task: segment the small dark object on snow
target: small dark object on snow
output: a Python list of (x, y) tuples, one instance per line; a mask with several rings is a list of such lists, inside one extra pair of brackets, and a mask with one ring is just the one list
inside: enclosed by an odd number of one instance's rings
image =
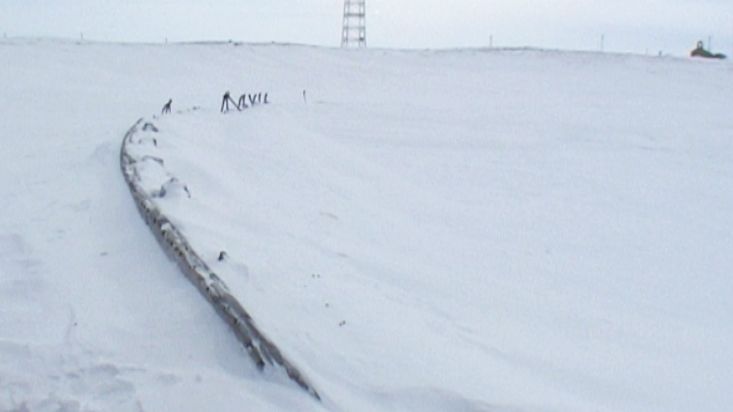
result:
[(223, 112), (227, 112), (230, 110), (229, 103), (230, 102), (238, 109), (240, 108), (239, 107), (235, 101), (230, 97), (230, 92), (226, 91), (222, 98), (222, 102), (220, 111)]
[(713, 58), (716, 59), (725, 59), (727, 55), (720, 53), (714, 54), (704, 48), (704, 44), (702, 41), (698, 41), (696, 48), (690, 53), (691, 57)]
[[(161, 185), (160, 189), (151, 193), (151, 198), (164, 198), (168, 193), (170, 188), (176, 185), (181, 185), (188, 198), (191, 198), (191, 194), (186, 184), (182, 186), (177, 178), (173, 177)], [(157, 161), (159, 160), (162, 166), (162, 159), (153, 158), (151, 157), (152, 160)]]
[(218, 261), (223, 261), (229, 257), (225, 251), (221, 251), (218, 257)]
[(161, 114), (171, 113), (171, 111), (172, 99), (168, 99), (170, 100), (164, 105), (162, 109)]
[(246, 101), (246, 93), (244, 94), (242, 94), (239, 99), (238, 104), (239, 109), (242, 110), (247, 108), (250, 106), (247, 106)]

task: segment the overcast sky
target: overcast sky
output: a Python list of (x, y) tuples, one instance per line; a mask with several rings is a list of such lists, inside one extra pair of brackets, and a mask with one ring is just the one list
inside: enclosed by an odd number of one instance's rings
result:
[[(570, 49), (598, 50), (604, 33), (606, 50), (638, 52), (684, 54), (699, 40), (706, 40), (712, 35), (712, 49), (733, 55), (733, 0), (367, 0), (367, 34), (369, 47), (431, 48), (488, 46), (492, 35), (494, 47), (529, 46)], [(339, 45), (343, 0), (12, 0), (0, 0), (0, 31), (11, 37), (78, 37), (82, 31), (87, 39), (114, 41), (147, 41), (236, 40), (256, 42), (292, 42), (334, 46)]]

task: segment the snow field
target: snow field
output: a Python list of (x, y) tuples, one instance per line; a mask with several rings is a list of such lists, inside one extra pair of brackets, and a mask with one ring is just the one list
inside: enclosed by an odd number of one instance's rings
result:
[(730, 97), (729, 66), (661, 59), (544, 52), (458, 52), (370, 55), (371, 63), (351, 74), (353, 83), (329, 90), (325, 84), (355, 69), (350, 65), (322, 69), (323, 94), (304, 103), (295, 98), (225, 117), (213, 112), (162, 119), (162, 141), (156, 152), (193, 192), (192, 199), (162, 200), (162, 206), (206, 256), (226, 250), (232, 261), (214, 267), (252, 308), (253, 315), (339, 409), (604, 410), (697, 409), (725, 409), (730, 371), (719, 359), (730, 359), (728, 313), (731, 217), (730, 147), (731, 123), (722, 103)]
[[(14, 41), (1, 44), (2, 118), (0, 250), (0, 410), (243, 410), (477, 410), (728, 410), (731, 377), (731, 213), (732, 66), (728, 63), (540, 51), (369, 51), (361, 53), (296, 46), (170, 45), (160, 46)], [(198, 105), (203, 110), (160, 118), (159, 145), (150, 151), (191, 190), (191, 196), (165, 197), (159, 204), (242, 301), (265, 332), (308, 375), (325, 398), (321, 406), (291, 384), (257, 372), (218, 317), (161, 252), (138, 215), (118, 171), (117, 150), (123, 133), (141, 114), (157, 112), (170, 96), (175, 110)], [(234, 94), (269, 90), (272, 105), (224, 116), (217, 113), (219, 94), (228, 89)], [(214, 260), (222, 249), (231, 257), (225, 263)]]

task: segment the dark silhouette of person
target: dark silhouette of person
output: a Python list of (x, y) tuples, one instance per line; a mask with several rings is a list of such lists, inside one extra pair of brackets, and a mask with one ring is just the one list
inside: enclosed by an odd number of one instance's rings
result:
[(724, 59), (727, 57), (723, 54), (719, 53), (715, 54), (705, 49), (703, 41), (698, 41), (695, 49), (690, 53), (691, 57), (713, 58), (720, 59)]
[(238, 103), (238, 108), (241, 110), (248, 108), (250, 106), (247, 106), (246, 101), (246, 93), (240, 96)]
[(220, 111), (222, 112), (226, 112), (230, 110), (229, 103), (230, 102), (238, 109), (240, 108), (239, 107), (237, 103), (230, 97), (230, 92), (226, 91), (222, 98), (222, 102)]
[(171, 113), (171, 111), (172, 99), (168, 99), (170, 100), (164, 105), (162, 109), (161, 114)]

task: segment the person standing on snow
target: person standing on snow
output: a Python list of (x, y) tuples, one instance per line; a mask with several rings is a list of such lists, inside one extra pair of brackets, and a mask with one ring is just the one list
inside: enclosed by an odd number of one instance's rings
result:
[(238, 105), (231, 99), (229, 91), (226, 91), (222, 98), (222, 101), (220, 110), (222, 113), (227, 112), (230, 110), (229, 103), (230, 101), (239, 109)]
[(246, 101), (246, 93), (244, 94), (242, 94), (239, 99), (238, 106), (239, 110), (242, 110), (248, 108)]
[(162, 109), (161, 114), (171, 113), (171, 111), (172, 99), (168, 99), (170, 100), (164, 105)]

